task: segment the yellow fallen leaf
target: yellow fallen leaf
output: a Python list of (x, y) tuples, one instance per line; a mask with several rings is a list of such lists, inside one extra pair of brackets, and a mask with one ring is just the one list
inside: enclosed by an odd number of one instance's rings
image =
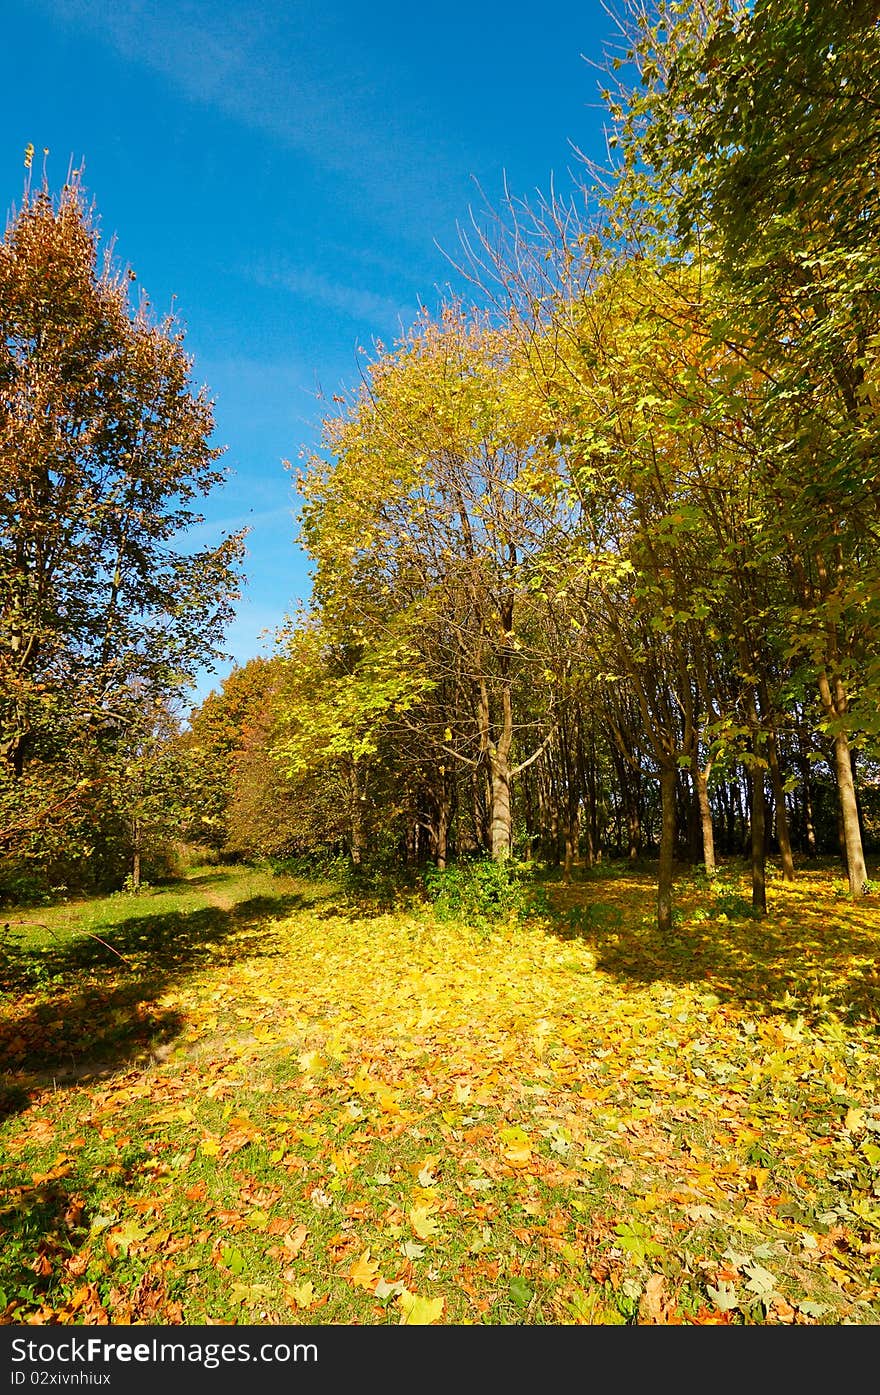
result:
[(647, 1192), (644, 1196), (637, 1199), (634, 1204), (634, 1209), (642, 1213), (648, 1213), (656, 1209), (664, 1203), (666, 1199), (665, 1194), (654, 1192)]
[(412, 1206), (408, 1214), (408, 1218), (415, 1233), (420, 1239), (426, 1240), (435, 1236), (439, 1230), (439, 1226), (431, 1213), (431, 1208), (425, 1205), (419, 1206)]
[(315, 1291), (313, 1283), (309, 1280), (304, 1283), (288, 1288), (287, 1293), (298, 1309), (309, 1309), (312, 1305), (315, 1299)]
[(378, 1264), (370, 1257), (370, 1251), (366, 1250), (352, 1266), (347, 1275), (353, 1283), (371, 1292), (374, 1290), (380, 1276)]
[(397, 1305), (401, 1312), (401, 1325), (429, 1325), (439, 1320), (442, 1315), (445, 1301), (442, 1297), (435, 1299), (420, 1297), (405, 1290), (398, 1296)]
[(208, 1156), (217, 1156), (220, 1152), (220, 1145), (215, 1139), (209, 1138), (201, 1139), (200, 1145), (200, 1149), (202, 1153)]
[(847, 1131), (852, 1132), (858, 1131), (862, 1126), (864, 1121), (865, 1113), (863, 1109), (856, 1107), (850, 1107), (847, 1111), (844, 1122), (844, 1127)]
[(529, 1146), (531, 1141), (527, 1133), (518, 1125), (506, 1127), (499, 1131), (499, 1137), (501, 1141), (511, 1147), (524, 1147)]
[(524, 1143), (523, 1145), (516, 1145), (506, 1149), (503, 1155), (506, 1161), (513, 1166), (518, 1167), (524, 1166), (531, 1160), (532, 1154), (531, 1148)]

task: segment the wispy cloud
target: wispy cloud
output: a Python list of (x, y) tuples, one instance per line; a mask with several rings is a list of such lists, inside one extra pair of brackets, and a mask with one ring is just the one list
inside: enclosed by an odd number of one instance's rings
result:
[[(226, 443), (231, 429), (240, 442), (225, 463), (237, 468), (236, 454), (247, 446), (250, 452), (260, 454), (274, 470), (283, 458), (295, 457), (303, 441), (315, 439), (320, 430), (322, 395), (315, 377), (315, 371), (294, 356), (253, 357), (243, 353), (213, 357), (209, 354), (199, 358), (197, 378), (206, 381), (215, 404), (216, 435), (219, 441)], [(262, 486), (272, 498), (277, 495), (276, 486)], [(246, 423), (246, 433), (240, 430), (242, 423)]]
[[(414, 170), (423, 173), (423, 193), (430, 199), (432, 150), (414, 137), (397, 133), (392, 143), (371, 104), (369, 91), (358, 92), (356, 81), (341, 79), (338, 66), (326, 58), (344, 38), (333, 10), (301, 2), (267, 10), (248, 0), (234, 6), (207, 0), (37, 0), (58, 19), (98, 37), (125, 58), (164, 76), (183, 96), (203, 104), (304, 155), (322, 169), (344, 175), (350, 183), (370, 189), (370, 207), (395, 218), (397, 227), (412, 199)], [(400, 190), (400, 167), (410, 170), (408, 190)]]
[(256, 284), (269, 289), (281, 288), (297, 296), (339, 312), (355, 320), (374, 325), (401, 327), (414, 317), (414, 308), (401, 305), (392, 299), (368, 290), (358, 289), (338, 282), (310, 269), (282, 265), (273, 267), (261, 266), (250, 268), (244, 273)]

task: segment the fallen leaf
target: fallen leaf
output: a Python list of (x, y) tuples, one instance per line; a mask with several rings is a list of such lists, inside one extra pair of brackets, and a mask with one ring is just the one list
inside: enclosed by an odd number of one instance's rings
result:
[(402, 1314), (401, 1325), (429, 1325), (438, 1321), (442, 1315), (445, 1301), (442, 1297), (435, 1299), (430, 1299), (414, 1295), (407, 1290), (403, 1290), (398, 1297), (397, 1304)]
[(301, 1310), (308, 1310), (315, 1301), (315, 1293), (314, 1284), (309, 1280), (298, 1285), (289, 1286), (286, 1290), (287, 1297), (292, 1300), (296, 1307)]
[(412, 1206), (408, 1214), (408, 1218), (415, 1233), (420, 1239), (425, 1240), (433, 1238), (438, 1232), (440, 1228), (432, 1213), (432, 1209), (425, 1205)]
[(735, 1288), (732, 1284), (722, 1281), (715, 1287), (707, 1285), (707, 1294), (717, 1309), (721, 1312), (730, 1312), (738, 1307), (739, 1302)]
[(655, 1273), (648, 1278), (639, 1305), (639, 1315), (643, 1322), (651, 1324), (667, 1324), (671, 1302), (666, 1290), (664, 1274)]
[(370, 1251), (366, 1249), (348, 1272), (348, 1276), (354, 1284), (371, 1292), (374, 1290), (380, 1276), (379, 1271), (379, 1265), (371, 1258)]
[(282, 1242), (285, 1248), (293, 1255), (297, 1255), (305, 1242), (308, 1235), (308, 1231), (305, 1225), (300, 1224), (293, 1230), (285, 1234)]
[(743, 1272), (748, 1278), (746, 1288), (758, 1297), (763, 1299), (768, 1297), (776, 1291), (777, 1278), (769, 1271), (756, 1262), (752, 1261), (743, 1266)]

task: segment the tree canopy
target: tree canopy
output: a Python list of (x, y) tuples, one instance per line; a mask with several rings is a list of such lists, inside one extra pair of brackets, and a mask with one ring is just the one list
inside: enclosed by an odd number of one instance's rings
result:
[(223, 481), (206, 390), (193, 388), (182, 329), (170, 316), (157, 319), (144, 295), (133, 304), (134, 273), (117, 266), (111, 248), (102, 253), (96, 219), (75, 176), (56, 199), (46, 187), (27, 190), (0, 243), (0, 741), (5, 851), (40, 860), (53, 826), (61, 839), (72, 836), (73, 817), (107, 776), (106, 761), (146, 704), (163, 704), (217, 655), (237, 590), (241, 534), (196, 551), (187, 548), (186, 531), (201, 518), (193, 503)]

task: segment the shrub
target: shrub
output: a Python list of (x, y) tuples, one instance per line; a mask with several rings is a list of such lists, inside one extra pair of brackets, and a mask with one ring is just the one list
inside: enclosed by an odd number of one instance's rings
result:
[(521, 866), (513, 861), (495, 862), (485, 857), (461, 862), (442, 872), (433, 867), (425, 873), (425, 893), (439, 920), (463, 920), (481, 929), (491, 922), (505, 919), (512, 914), (528, 914), (540, 909), (540, 895), (526, 882)]

